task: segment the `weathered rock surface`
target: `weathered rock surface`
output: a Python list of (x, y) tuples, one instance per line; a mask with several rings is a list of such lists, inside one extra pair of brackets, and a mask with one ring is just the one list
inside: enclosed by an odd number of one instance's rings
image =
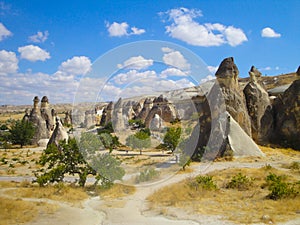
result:
[(57, 116), (56, 121), (56, 125), (54, 130), (51, 136), (47, 145), (48, 147), (51, 144), (56, 144), (54, 145), (59, 146), (59, 142), (64, 140), (67, 141), (69, 137), (67, 132), (63, 126), (59, 118)]
[(178, 117), (176, 113), (176, 111), (172, 103), (171, 103), (162, 95), (158, 96), (160, 97), (155, 98), (153, 102), (153, 106), (145, 119), (145, 123), (146, 127), (149, 127), (151, 121), (157, 113), (158, 116), (159, 115), (160, 118), (166, 122), (170, 122), (174, 120)]
[(233, 57), (230, 57), (223, 60), (220, 65), (216, 73), (217, 80), (222, 92), (226, 105), (226, 109), (230, 114), (240, 125), (249, 136), (251, 136), (251, 125), (250, 118), (247, 112), (246, 101), (245, 97), (239, 85), (238, 80), (239, 71), (236, 65), (235, 65)]
[(101, 126), (105, 126), (107, 123), (111, 122), (113, 107), (113, 102), (111, 101), (104, 109), (102, 113), (102, 115), (100, 123)]
[[(150, 98), (146, 98), (144, 102), (143, 107), (139, 114), (138, 115), (135, 119), (139, 119), (143, 121), (144, 122), (149, 113), (152, 108), (153, 104), (153, 102)], [(153, 118), (152, 116), (151, 120)]]
[(264, 138), (264, 134), (262, 133), (261, 132), (261, 120), (267, 108), (271, 103), (267, 92), (261, 85), (258, 81), (259, 77), (260, 79), (261, 73), (253, 66), (252, 66), (250, 71), (249, 72), (250, 77), (250, 81), (246, 86), (243, 91), (246, 99), (246, 104), (251, 121), (251, 125), (252, 137), (257, 143), (262, 143)]
[(299, 80), (294, 81), (290, 87), (285, 91), (283, 95), (279, 95), (275, 100), (271, 109), (266, 113), (265, 117), (272, 118), (272, 121), (265, 120), (263, 125), (267, 127), (270, 126), (268, 123), (273, 125), (269, 128), (272, 129), (268, 134), (271, 142), (277, 144), (288, 147), (291, 147), (296, 149), (300, 149), (300, 78)]
[(119, 98), (119, 99), (115, 104), (113, 108), (112, 118), (112, 122), (114, 130), (117, 132), (121, 131), (125, 129), (124, 119), (123, 118), (123, 103), (122, 98)]
[(163, 129), (164, 127), (163, 125), (163, 121), (158, 114), (155, 114), (153, 119), (151, 120), (150, 125), (150, 129), (154, 131), (158, 131)]

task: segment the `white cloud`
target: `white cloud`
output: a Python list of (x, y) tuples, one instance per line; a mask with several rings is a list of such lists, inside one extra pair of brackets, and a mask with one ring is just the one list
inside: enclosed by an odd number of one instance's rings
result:
[(5, 75), (13, 73), (16, 73), (18, 69), (18, 60), (15, 53), (10, 51), (1, 50), (0, 53), (0, 75)]
[(150, 70), (142, 72), (138, 72), (137, 70), (131, 70), (126, 73), (121, 73), (115, 76), (112, 80), (118, 85), (129, 84), (133, 82), (139, 82), (143, 79), (156, 79), (157, 77), (157, 75), (155, 71)]
[(272, 28), (268, 27), (267, 27), (263, 29), (262, 28), (261, 35), (262, 37), (271, 38), (277, 38), (281, 37), (281, 34), (280, 33), (276, 33)]
[(212, 23), (201, 24), (195, 21), (194, 19), (200, 16), (202, 16), (201, 12), (193, 9), (180, 8), (178, 9), (172, 9), (166, 12), (172, 25), (166, 26), (166, 32), (172, 37), (183, 41), (189, 44), (197, 46), (206, 46), (204, 47), (213, 46), (219, 46), (227, 43), (232, 46), (236, 46), (248, 40), (242, 29), (231, 26), (227, 27), (219, 23), (210, 24)]
[(210, 75), (209, 75), (205, 78), (201, 79), (200, 83), (204, 83), (208, 81), (216, 79), (214, 76)]
[(236, 28), (232, 26), (230, 26), (226, 28), (224, 32), (225, 37), (229, 45), (234, 46), (236, 46), (242, 44), (243, 42), (248, 40), (246, 36), (243, 31), (239, 28)]
[(269, 66), (266, 67), (258, 69), (261, 71), (269, 71), (273, 69)]
[(59, 67), (59, 71), (62, 72), (73, 75), (84, 75), (88, 73), (91, 69), (92, 64), (89, 58), (85, 56), (74, 56), (73, 58), (69, 59), (66, 61), (61, 63), (61, 64)]
[(132, 33), (131, 34), (135, 35), (139, 35), (144, 33), (147, 32), (143, 29), (141, 29), (134, 27), (131, 28)]
[(218, 66), (207, 66), (207, 68), (211, 74), (215, 74), (218, 68)]
[(37, 34), (30, 36), (29, 35), (29, 39), (28, 37), (29, 41), (36, 43), (42, 43), (46, 41), (48, 39), (49, 33), (48, 31), (43, 32), (39, 31), (38, 30)]
[(179, 51), (174, 51), (176, 50), (170, 49), (162, 48), (162, 51), (166, 53), (163, 55), (163, 59), (164, 63), (170, 66), (172, 66), (181, 70), (188, 70), (190, 69), (190, 65), (184, 57)]
[[(111, 24), (107, 23), (106, 26), (108, 28), (109, 36), (116, 37), (126, 36), (133, 35), (140, 35), (146, 32), (144, 29), (140, 29), (136, 27), (129, 27), (128, 23), (126, 22), (119, 23), (115, 22), (114, 22)], [(132, 32), (128, 32), (129, 28), (131, 31)]]
[(0, 24), (0, 41), (4, 40), (6, 37), (12, 36), (12, 32), (7, 29), (1, 22)]
[(163, 78), (167, 78), (169, 76), (187, 76), (187, 73), (183, 71), (176, 68), (168, 68), (164, 70), (163, 70), (160, 75)]
[(138, 70), (147, 68), (152, 65), (153, 65), (153, 60), (151, 59), (146, 59), (142, 56), (135, 56), (128, 59), (122, 64), (117, 64), (118, 68), (123, 68), (125, 67), (127, 69), (134, 69)]
[(21, 58), (26, 59), (33, 62), (40, 60), (41, 61), (45, 61), (46, 59), (50, 59), (50, 54), (46, 51), (37, 46), (32, 45), (28, 45), (26, 46), (20, 47), (19, 46), (18, 51), (21, 55)]

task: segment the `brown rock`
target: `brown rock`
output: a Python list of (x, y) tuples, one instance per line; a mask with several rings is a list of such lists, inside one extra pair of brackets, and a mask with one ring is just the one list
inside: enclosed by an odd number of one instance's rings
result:
[[(226, 110), (228, 111), (235, 121), (237, 121), (239, 124), (248, 135), (251, 136), (251, 124), (246, 105), (246, 100), (244, 94), (240, 88), (238, 81), (238, 76), (239, 72), (237, 67), (234, 62), (234, 59), (231, 57), (223, 60), (219, 67), (218, 71), (216, 73), (217, 80), (219, 85), (215, 85), (212, 89), (219, 88), (220, 86), (226, 106)], [(218, 91), (213, 91), (216, 92)]]
[(250, 77), (250, 81), (246, 86), (243, 91), (246, 99), (246, 104), (251, 121), (251, 126), (252, 136), (254, 140), (255, 141), (261, 143), (263, 142), (264, 136), (260, 131), (261, 131), (261, 120), (263, 116), (265, 113), (267, 107), (271, 104), (270, 101), (267, 91), (262, 87), (258, 81), (259, 77), (260, 79), (261, 73), (253, 66), (252, 66), (250, 71), (249, 72)]

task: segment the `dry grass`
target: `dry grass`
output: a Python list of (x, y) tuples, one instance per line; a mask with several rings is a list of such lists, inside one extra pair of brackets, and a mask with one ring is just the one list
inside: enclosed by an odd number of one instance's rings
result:
[(21, 224), (32, 221), (34, 219), (40, 214), (49, 214), (53, 213), (57, 210), (57, 206), (52, 205), (50, 204), (39, 202), (29, 202), (18, 199), (10, 199), (2, 197), (0, 197), (0, 225), (15, 224)]
[(1, 113), (0, 116), (0, 122), (1, 124), (6, 122), (8, 120), (19, 120), (23, 118), (25, 114), (24, 112), (19, 112), (17, 113)]
[[(152, 195), (148, 197), (152, 209), (166, 209), (166, 207), (173, 207), (182, 208), (186, 211), (207, 215), (221, 215), (225, 219), (233, 221), (237, 223), (248, 223), (273, 222), (286, 221), (291, 219), (297, 217), (297, 213), (300, 209), (300, 197), (275, 201), (266, 198), (269, 192), (267, 188), (262, 188), (265, 181), (265, 177), (271, 172), (280, 175), (286, 174), (284, 172), (268, 167), (257, 169), (250, 169), (246, 168), (240, 169), (227, 169), (210, 173), (219, 189), (210, 191), (197, 189), (197, 190), (189, 185), (192, 178), (180, 183), (169, 186), (159, 190)], [(235, 189), (229, 189), (225, 188), (226, 184), (230, 181), (232, 177), (239, 173), (245, 174), (253, 180), (253, 184), (249, 190), (243, 191), (239, 191)], [(294, 176), (287, 176), (287, 181), (295, 181)]]
[(36, 163), (39, 159), (42, 152), (42, 151), (31, 150), (29, 149), (23, 148), (25, 149), (11, 149), (1, 150), (0, 153), (0, 175), (26, 176), (30, 176), (32, 175), (32, 171), (37, 169), (40, 167)]
[(58, 184), (58, 185), (43, 187), (34, 186), (30, 185), (29, 187), (21, 187), (14, 189), (8, 190), (4, 193), (18, 198), (39, 198), (44, 199), (42, 198), (58, 201), (72, 203), (77, 203), (83, 200), (88, 198), (88, 196), (86, 192), (85, 192), (83, 188), (67, 186), (68, 185)]
[(134, 186), (132, 186), (121, 184), (114, 184), (111, 188), (105, 189), (99, 189), (98, 192), (101, 197), (105, 199), (114, 199), (121, 198), (128, 195), (132, 195), (136, 190)]

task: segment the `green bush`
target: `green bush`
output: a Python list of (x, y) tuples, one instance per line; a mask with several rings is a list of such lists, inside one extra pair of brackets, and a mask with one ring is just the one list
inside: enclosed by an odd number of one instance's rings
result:
[(252, 179), (248, 177), (247, 176), (240, 173), (236, 174), (238, 175), (233, 176), (231, 180), (226, 186), (226, 188), (237, 189), (240, 191), (247, 190), (253, 185)]
[(213, 180), (212, 176), (202, 176), (200, 175), (193, 179), (188, 183), (190, 187), (196, 190), (216, 190), (218, 189), (217, 186)]
[(269, 188), (270, 192), (267, 197), (271, 199), (276, 200), (284, 198), (289, 198), (296, 197), (300, 192), (300, 182), (293, 183), (289, 183), (284, 181), (286, 177), (282, 176), (279, 176), (275, 174), (271, 173), (266, 178), (267, 185)]
[(136, 183), (139, 183), (148, 181), (153, 180), (159, 177), (160, 173), (161, 172), (154, 170), (156, 169), (151, 168), (147, 168), (142, 171), (141, 171), (139, 176), (137, 176), (136, 181)]

